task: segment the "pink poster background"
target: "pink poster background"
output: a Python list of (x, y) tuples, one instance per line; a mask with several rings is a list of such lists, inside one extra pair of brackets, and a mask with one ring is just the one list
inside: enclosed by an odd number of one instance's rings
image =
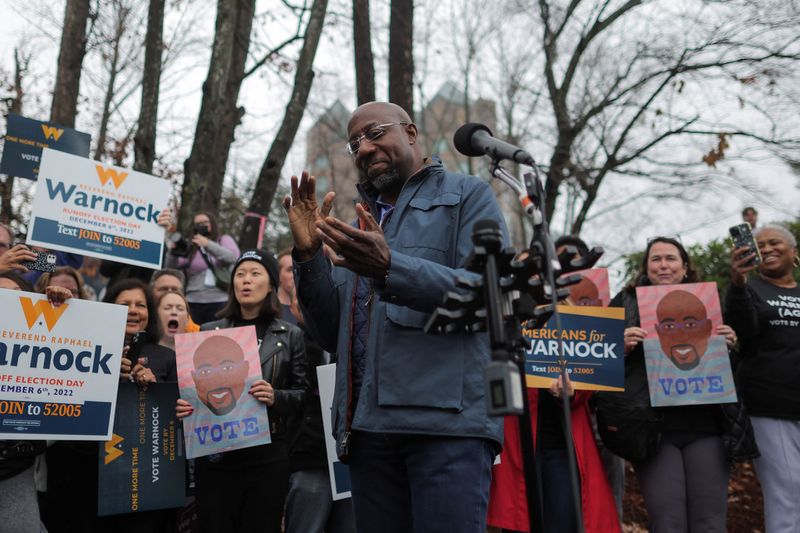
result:
[[(702, 283), (638, 287), (636, 291), (640, 315), (640, 326), (648, 332), (643, 344), (651, 405), (655, 407), (712, 404), (736, 402), (737, 397), (730, 364), (729, 355), (724, 336), (715, 335), (716, 327), (723, 323), (716, 283)], [(705, 307), (706, 316), (711, 322), (711, 333), (704, 352), (700, 354), (695, 365), (684, 369), (670, 356), (666, 355), (656, 329), (658, 304), (665, 296), (676, 291), (681, 291), (694, 295)], [(675, 305), (689, 297), (684, 294), (681, 299), (674, 301)]]
[(712, 333), (722, 322), (722, 317), (717, 285), (713, 282), (704, 282), (702, 283), (637, 287), (636, 291), (640, 316), (640, 326), (647, 331), (647, 338), (657, 338), (655, 326), (657, 322), (656, 309), (661, 299), (669, 293), (676, 290), (685, 291), (693, 294), (702, 302), (706, 309), (708, 318), (712, 320)]
[[(270, 436), (266, 405), (260, 402), (248, 393), (251, 385), (262, 378), (259, 353), (255, 327), (248, 326), (176, 335), (176, 359), (180, 397), (193, 405), (195, 411), (183, 420), (187, 458), (191, 458), (269, 443)], [(192, 374), (194, 367), (193, 357), (196, 350), (205, 340), (217, 336), (223, 336), (231, 339), (241, 346), (244, 353), (244, 359), (248, 364), (248, 371), (244, 390), (233, 411), (224, 415), (216, 415), (204, 404), (199, 400)], [(257, 433), (253, 434), (246, 434), (243, 420), (256, 420)], [(254, 427), (250, 422), (248, 426), (250, 431)], [(226, 356), (222, 353), (218, 355), (221, 359)], [(234, 427), (229, 424), (240, 424)], [(218, 441), (214, 439), (221, 435)]]

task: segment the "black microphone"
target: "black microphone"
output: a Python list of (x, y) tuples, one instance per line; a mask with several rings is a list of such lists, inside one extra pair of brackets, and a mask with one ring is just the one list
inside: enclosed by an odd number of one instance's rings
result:
[(487, 126), (477, 123), (467, 123), (459, 128), (454, 135), (454, 146), (461, 154), (471, 157), (487, 155), (496, 160), (510, 160), (520, 164), (534, 166), (534, 159), (528, 152), (516, 146), (494, 138), (491, 131)]

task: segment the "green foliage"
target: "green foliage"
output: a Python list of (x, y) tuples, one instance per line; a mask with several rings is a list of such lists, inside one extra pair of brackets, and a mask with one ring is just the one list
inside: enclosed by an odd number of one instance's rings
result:
[(724, 293), (730, 282), (730, 259), (731, 245), (729, 240), (725, 239), (715, 239), (704, 245), (700, 244), (690, 246), (687, 250), (695, 268), (697, 270), (699, 279), (706, 282), (717, 282), (721, 297), (724, 297)]

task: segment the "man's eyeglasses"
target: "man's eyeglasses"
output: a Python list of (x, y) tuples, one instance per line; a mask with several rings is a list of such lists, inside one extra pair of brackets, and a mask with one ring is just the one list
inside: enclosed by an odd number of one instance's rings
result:
[(396, 123), (389, 123), (376, 125), (372, 127), (365, 132), (363, 134), (352, 139), (347, 144), (346, 149), (348, 154), (355, 156), (358, 152), (360, 145), (363, 140), (369, 141), (370, 143), (374, 142), (386, 133), (386, 128), (397, 125), (409, 125), (409, 123), (403, 122), (398, 122)]

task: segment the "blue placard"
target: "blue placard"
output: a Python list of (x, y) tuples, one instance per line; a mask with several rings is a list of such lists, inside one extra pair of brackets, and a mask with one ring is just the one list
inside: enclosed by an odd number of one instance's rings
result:
[[(107, 402), (86, 401), (82, 404), (47, 402), (3, 401), (5, 408), (1, 418), (2, 424), (0, 432), (5, 433), (15, 432), (19, 434), (21, 438), (29, 438), (40, 435), (57, 435), (67, 438), (71, 436), (80, 436), (85, 439), (89, 436), (99, 436), (103, 437), (107, 434), (111, 403)], [(7, 385), (0, 385), (0, 392), (9, 387), (14, 387)], [(34, 387), (40, 389), (48, 387)]]
[(185, 461), (181, 428), (175, 416), (175, 404), (178, 397), (177, 383), (157, 383), (149, 385), (146, 391), (131, 383), (120, 383), (112, 440), (100, 444), (98, 484), (98, 515), (102, 516), (180, 507), (185, 504)]
[(617, 308), (559, 306), (561, 326), (558, 330), (552, 317), (542, 329), (523, 328), (523, 334), (531, 344), (526, 356), (526, 381), (528, 386), (534, 388), (548, 388), (560, 372), (557, 355), (563, 352), (571, 382), (577, 390), (624, 391), (624, 309)]
[(33, 180), (37, 180), (43, 148), (49, 148), (83, 157), (89, 157), (91, 135), (73, 129), (32, 119), (11, 113), (7, 119), (7, 129), (2, 157), (0, 164), (0, 173)]
[(113, 256), (121, 261), (132, 260), (156, 264), (160, 264), (162, 243), (123, 237), (101, 231), (85, 229), (45, 218), (39, 217), (30, 237), (33, 240), (43, 242), (58, 243), (58, 246), (65, 247), (73, 252), (101, 254)]

